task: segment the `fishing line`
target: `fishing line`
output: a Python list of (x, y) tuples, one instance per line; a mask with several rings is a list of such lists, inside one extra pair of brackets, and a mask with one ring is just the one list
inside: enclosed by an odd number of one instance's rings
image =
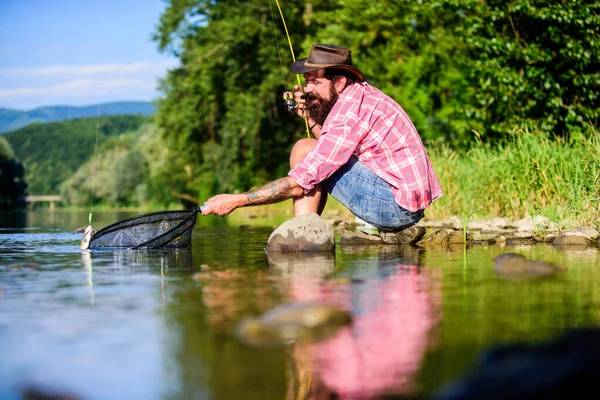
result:
[[(288, 30), (283, 13), (278, 0), (275, 0), (277, 6), (279, 11), (288, 42), (293, 62), (297, 62), (295, 57), (291, 40)], [(310, 137), (310, 131), (307, 117), (304, 118), (306, 128), (307, 136)], [(277, 44), (278, 53), (279, 57), (280, 64), (282, 68), (282, 75), (283, 73), (283, 66), (281, 56), (279, 52), (279, 45)], [(299, 74), (296, 74), (297, 81), (299, 86), (302, 86)], [(274, 31), (274, 35), (277, 41), (276, 29), (275, 31), (275, 26), (273, 23)], [(271, 9), (272, 19), (273, 17), (272, 8), (270, 0), (269, 2)], [(285, 77), (284, 79), (284, 86), (285, 84)]]
[(281, 72), (284, 85), (284, 89), (288, 87), (286, 82), (284, 69), (283, 65), (282, 60), (278, 38), (276, 32), (275, 22), (274, 18), (274, 14), (272, 8), (272, 3), (273, 2), (269, 1), (270, 10), (271, 14), (272, 24), (276, 45)]
[(96, 133), (94, 152), (93, 170), (92, 175), (92, 180), (90, 200), (90, 211), (88, 219), (90, 226), (92, 223), (92, 209), (94, 190), (95, 179), (96, 171), (97, 149), (98, 145), (99, 127), (100, 106), (98, 106)]

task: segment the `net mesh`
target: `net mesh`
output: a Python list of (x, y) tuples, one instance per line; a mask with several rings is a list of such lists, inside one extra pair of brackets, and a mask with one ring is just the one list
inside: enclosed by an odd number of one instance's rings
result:
[(192, 231), (196, 221), (196, 216), (200, 209), (191, 210), (169, 211), (146, 214), (127, 219), (108, 226), (95, 233), (90, 243), (90, 248), (116, 248), (143, 249), (174, 248), (180, 248), (190, 246)]

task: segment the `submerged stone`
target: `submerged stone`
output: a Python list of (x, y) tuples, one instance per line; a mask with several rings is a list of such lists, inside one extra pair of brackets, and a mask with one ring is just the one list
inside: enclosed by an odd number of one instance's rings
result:
[(267, 251), (272, 252), (328, 251), (333, 251), (335, 247), (334, 233), (333, 226), (315, 213), (295, 217), (286, 221), (273, 231), (268, 240), (267, 247)]
[(554, 275), (558, 273), (566, 272), (566, 268), (561, 265), (545, 261), (537, 260), (531, 260), (522, 255), (513, 253), (505, 253), (493, 258), (494, 264), (494, 272), (498, 275), (504, 278), (512, 278), (514, 279), (532, 277), (541, 277)]
[(260, 346), (292, 344), (300, 339), (315, 341), (322, 340), (332, 336), (341, 328), (352, 322), (352, 315), (346, 311), (332, 306), (306, 302), (280, 306), (268, 312), (257, 318), (247, 318), (243, 320), (236, 326), (235, 333), (239, 340), (248, 345)]

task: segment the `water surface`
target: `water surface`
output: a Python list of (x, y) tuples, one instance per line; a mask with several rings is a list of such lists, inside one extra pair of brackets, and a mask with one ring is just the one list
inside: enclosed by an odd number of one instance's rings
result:
[[(190, 250), (152, 251), (79, 251), (80, 234), (72, 231), (88, 222), (86, 213), (36, 211), (0, 215), (0, 399), (19, 399), (26, 390), (66, 393), (85, 399), (233, 399), (301, 399), (308, 393), (358, 398), (375, 398), (381, 394), (427, 396), (473, 369), (481, 352), (496, 345), (515, 342), (539, 343), (553, 338), (571, 328), (599, 325), (599, 294), (598, 250), (559, 251), (547, 245), (514, 247), (486, 246), (425, 249), (403, 246), (336, 247), (335, 255), (301, 255), (265, 254), (265, 245), (273, 227), (227, 226), (227, 219), (199, 218)], [(327, 340), (315, 343), (301, 341), (291, 346), (249, 347), (232, 334), (236, 324), (246, 316), (256, 316), (281, 305), (305, 300), (344, 307), (354, 315), (354, 323)], [(551, 261), (567, 266), (567, 273), (548, 279), (506, 280), (494, 274), (492, 257), (512, 251), (532, 259)], [(95, 213), (95, 229), (132, 215), (120, 213)], [(209, 272), (203, 280), (192, 279), (196, 272)]]

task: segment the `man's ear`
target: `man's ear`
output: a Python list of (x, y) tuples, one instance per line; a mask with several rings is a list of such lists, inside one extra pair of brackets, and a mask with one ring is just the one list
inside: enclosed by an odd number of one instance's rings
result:
[(345, 76), (341, 76), (336, 81), (335, 80), (334, 87), (338, 94), (341, 94), (346, 87), (347, 82), (347, 78)]

